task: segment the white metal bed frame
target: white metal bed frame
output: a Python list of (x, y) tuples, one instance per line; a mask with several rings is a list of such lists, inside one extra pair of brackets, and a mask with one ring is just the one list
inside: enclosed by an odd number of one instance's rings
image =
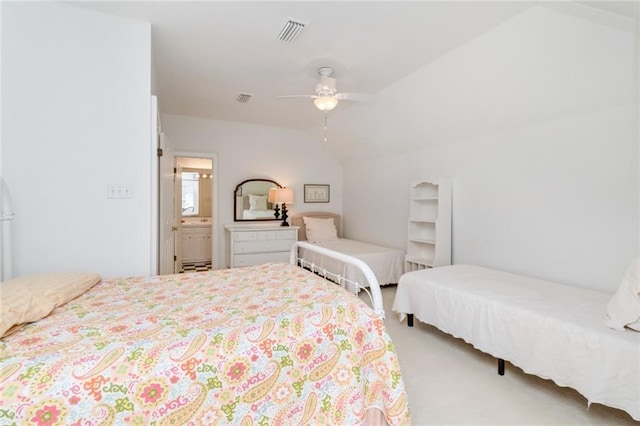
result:
[[(347, 283), (353, 285), (357, 292), (361, 290), (365, 291), (371, 300), (372, 307), (376, 314), (384, 319), (385, 315), (380, 287), (379, 283), (370, 267), (363, 261), (354, 257), (306, 242), (302, 241), (297, 241), (292, 247), (290, 253), (290, 263), (308, 269), (312, 272), (345, 288)], [(303, 248), (354, 266), (362, 272), (368, 283), (368, 288), (352, 280), (338, 274), (335, 274), (320, 266), (299, 257), (299, 248)]]

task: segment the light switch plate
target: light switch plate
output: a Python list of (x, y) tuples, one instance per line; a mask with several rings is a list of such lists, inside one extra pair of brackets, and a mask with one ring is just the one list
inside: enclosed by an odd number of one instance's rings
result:
[(132, 188), (132, 184), (107, 184), (107, 198), (112, 199), (129, 199), (133, 197)]

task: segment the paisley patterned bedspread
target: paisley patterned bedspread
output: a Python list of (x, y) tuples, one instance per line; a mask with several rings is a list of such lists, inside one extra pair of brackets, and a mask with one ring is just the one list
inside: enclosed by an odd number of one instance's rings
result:
[(0, 425), (14, 424), (61, 425), (137, 424), (222, 425), (360, 424), (369, 408), (379, 409), (390, 424), (410, 424), (407, 399), (395, 350), (382, 322), (367, 305), (338, 286), (326, 282), (301, 268), (286, 264), (267, 264), (253, 267), (202, 273), (104, 280), (83, 295), (53, 311), (51, 315), (0, 340)]

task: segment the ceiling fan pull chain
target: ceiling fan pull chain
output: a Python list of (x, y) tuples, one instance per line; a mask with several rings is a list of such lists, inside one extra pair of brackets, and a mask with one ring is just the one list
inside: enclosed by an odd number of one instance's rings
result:
[(325, 111), (324, 130), (324, 142), (327, 142), (327, 123), (328, 111)]

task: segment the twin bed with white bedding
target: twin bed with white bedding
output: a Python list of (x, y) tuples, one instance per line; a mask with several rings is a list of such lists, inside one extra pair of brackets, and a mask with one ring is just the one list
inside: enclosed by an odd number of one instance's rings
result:
[[(341, 238), (341, 220), (338, 214), (324, 212), (303, 213), (292, 218), (292, 225), (299, 226), (298, 241), (307, 241), (315, 245), (352, 256), (365, 262), (374, 273), (380, 285), (397, 284), (403, 272), (404, 258), (404, 252), (401, 250), (348, 239)], [(304, 256), (317, 267), (359, 282), (366, 282), (352, 266), (345, 265), (338, 261), (330, 259), (316, 253), (310, 253)], [(355, 293), (356, 289), (347, 287), (351, 291)]]
[[(640, 420), (640, 333), (623, 327), (616, 331), (606, 324), (608, 308), (611, 316), (612, 294), (563, 285), (472, 265), (454, 265), (406, 273), (400, 280), (393, 306), (395, 312), (409, 315), (409, 326), (414, 317), (470, 344), (476, 348), (499, 359), (499, 367), (504, 371), (504, 359), (528, 373), (553, 380), (556, 384), (573, 388), (586, 397), (589, 403), (595, 402), (627, 411), (635, 420)], [(637, 313), (640, 308), (640, 289), (637, 284), (626, 299), (636, 304), (629, 309)], [(634, 272), (636, 281), (638, 273), (636, 264)]]

